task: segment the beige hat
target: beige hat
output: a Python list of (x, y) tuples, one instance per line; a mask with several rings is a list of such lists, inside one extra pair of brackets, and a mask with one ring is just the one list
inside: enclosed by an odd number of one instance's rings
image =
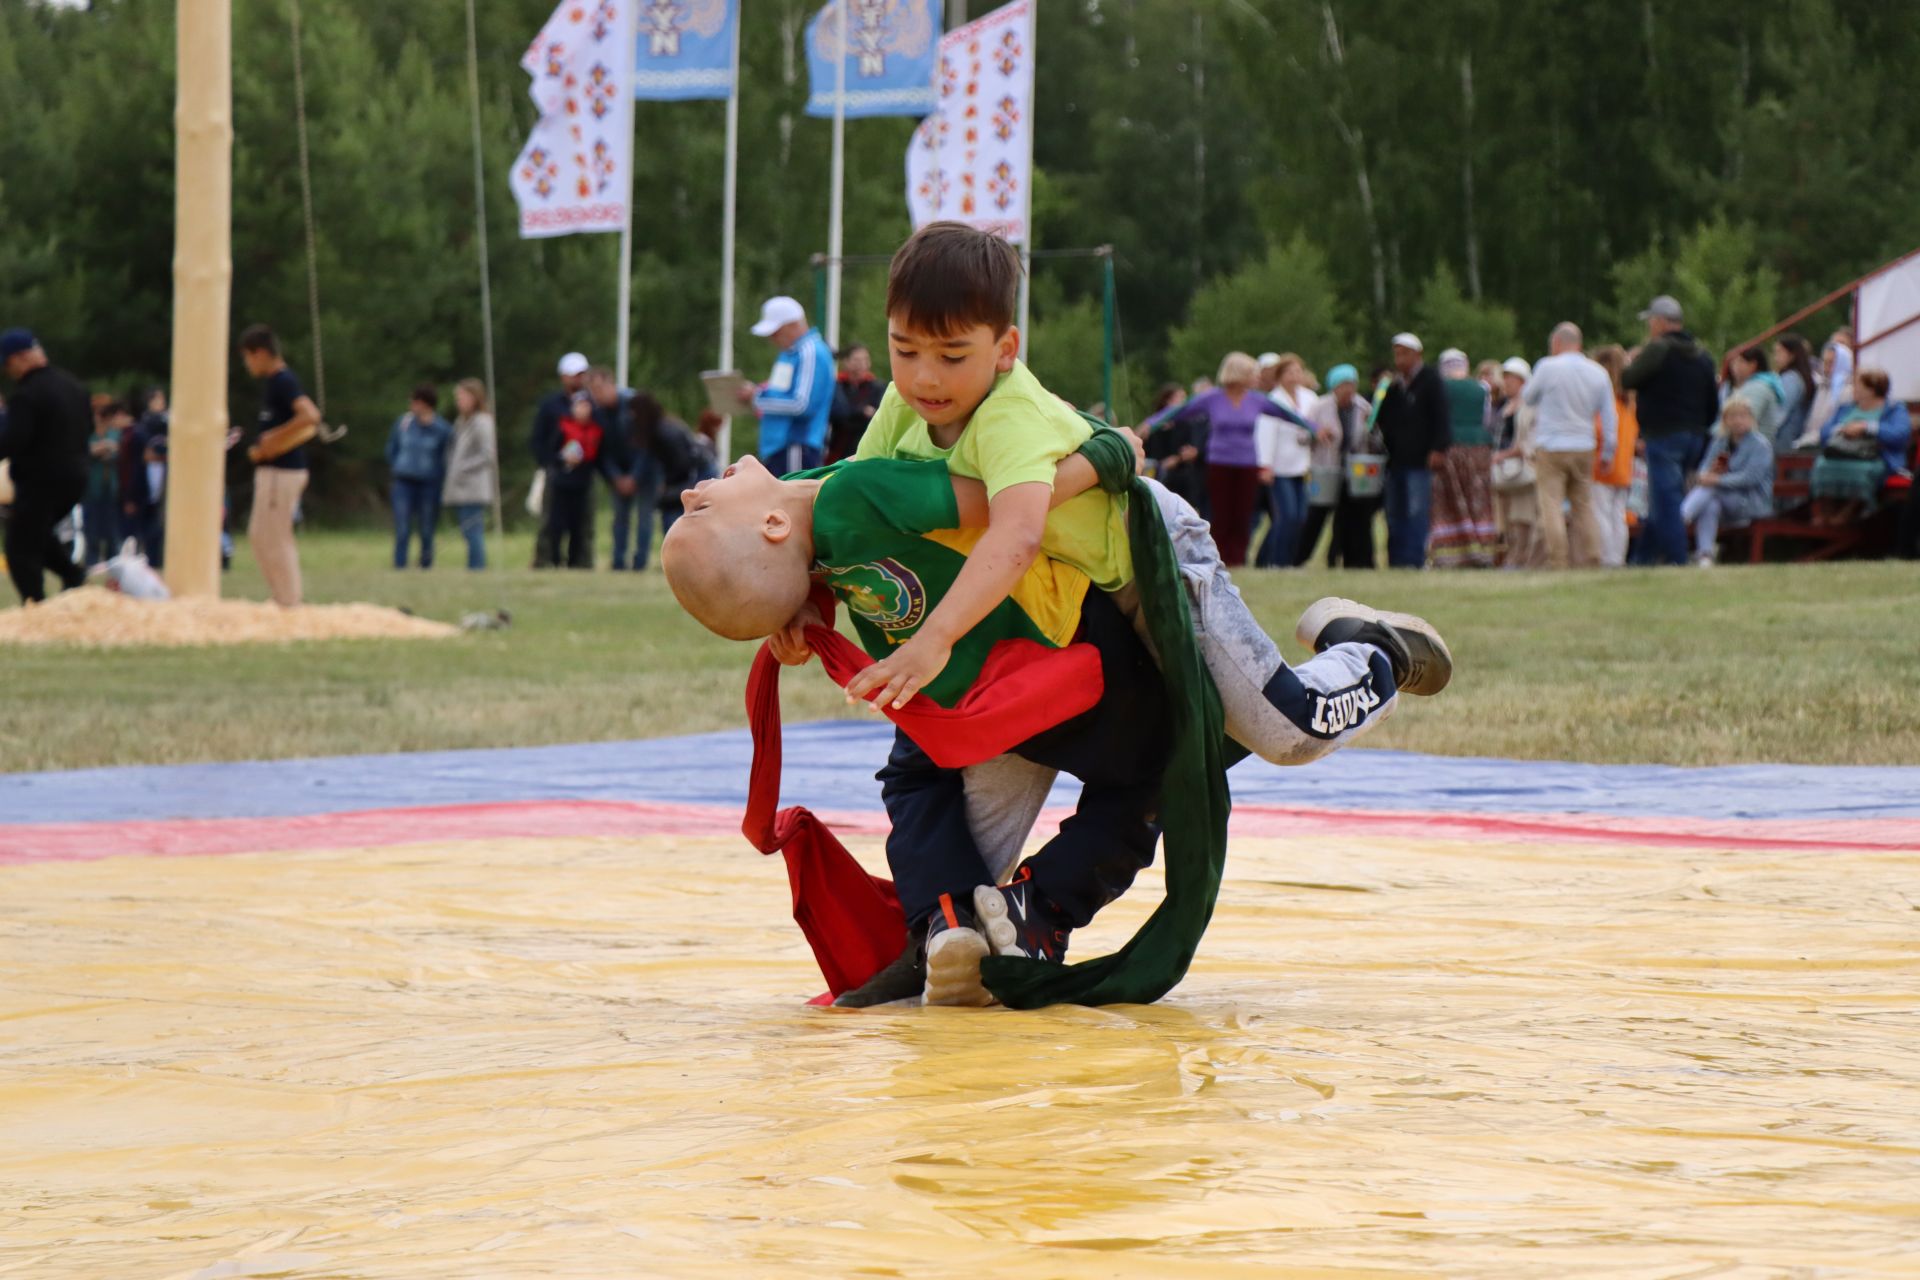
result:
[(1506, 359), (1501, 366), (1502, 371), (1525, 379), (1531, 377), (1531, 368), (1529, 363), (1523, 358), (1517, 356)]
[(1418, 337), (1410, 332), (1403, 332), (1394, 336), (1391, 341), (1391, 345), (1395, 347), (1402, 347), (1418, 353), (1423, 353), (1424, 349), (1422, 342)]

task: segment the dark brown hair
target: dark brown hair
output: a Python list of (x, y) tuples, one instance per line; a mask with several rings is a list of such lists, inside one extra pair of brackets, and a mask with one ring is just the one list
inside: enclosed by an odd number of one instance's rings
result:
[(411, 402), (432, 406), (437, 413), (438, 399), (437, 388), (431, 384), (420, 383), (415, 386), (410, 397)]
[(1878, 368), (1862, 368), (1856, 375), (1860, 383), (1871, 391), (1873, 395), (1884, 398), (1888, 396), (1890, 391), (1890, 378), (1887, 372)]
[(1013, 325), (1021, 267), (1017, 251), (1007, 240), (954, 221), (933, 222), (917, 231), (898, 250), (890, 263), (886, 306), (889, 318), (938, 337), (948, 337), (974, 325), (987, 325), (997, 338)]
[(265, 352), (276, 357), (281, 355), (279, 341), (271, 329), (263, 324), (255, 324), (245, 329), (240, 335), (238, 345), (242, 351)]

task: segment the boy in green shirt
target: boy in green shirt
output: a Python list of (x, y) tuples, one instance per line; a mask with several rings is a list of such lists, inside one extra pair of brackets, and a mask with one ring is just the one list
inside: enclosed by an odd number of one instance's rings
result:
[[(1035, 764), (1073, 774), (1086, 784), (1076, 813), (1022, 869), (1005, 894), (992, 885), (969, 828), (959, 773), (935, 768), (903, 734), (881, 779), (891, 826), (886, 852), (914, 942), (861, 1004), (921, 996), (929, 1003), (986, 1004), (979, 963), (989, 949), (1059, 961), (1068, 934), (1123, 891), (1152, 858), (1157, 832), (1150, 823), (1170, 735), (1165, 689), (1150, 657), (1117, 607), (1074, 566), (1046, 557), (1030, 565), (1005, 596), (948, 648), (948, 661), (920, 693), (949, 707), (971, 688), (992, 647), (1005, 640), (1022, 639), (1057, 648), (1079, 639), (1100, 654), (1103, 694), (1097, 706), (1030, 737), (1016, 752)], [(818, 577), (847, 604), (863, 647), (876, 658), (910, 642), (965, 573), (990, 507), (980, 483), (950, 476), (944, 463), (875, 459), (776, 479), (756, 459), (744, 458), (723, 475), (683, 494), (684, 513), (662, 546), (662, 564), (677, 599), (703, 626), (732, 639), (774, 637), (782, 661), (804, 661), (781, 630)], [(1093, 468), (1079, 456), (1062, 461), (1061, 500), (1091, 484)], [(1108, 435), (1123, 471), (1131, 468), (1130, 450)]]

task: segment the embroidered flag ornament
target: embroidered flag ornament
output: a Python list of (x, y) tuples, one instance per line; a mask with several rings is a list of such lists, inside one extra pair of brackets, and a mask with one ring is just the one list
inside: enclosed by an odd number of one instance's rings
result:
[(634, 50), (626, 35), (633, 30), (634, 0), (562, 0), (520, 61), (533, 80), (529, 91), (541, 115), (512, 169), (510, 184), (520, 210), (522, 238), (538, 238), (580, 232), (621, 231), (626, 223), (627, 168), (631, 163), (630, 86), (632, 82)]
[(1029, 136), (1034, 78), (1034, 54), (1031, 37), (1031, 0), (1017, 0), (942, 37), (933, 82), (937, 105), (914, 133), (906, 156), (907, 202), (915, 229), (936, 220), (953, 220), (998, 233), (1014, 243), (1025, 243), (1031, 178)]
[(737, 0), (638, 0), (639, 27), (633, 84), (635, 98), (650, 100), (725, 99), (733, 90), (731, 51), (738, 14)]
[(834, 62), (840, 43), (839, 21), (843, 12), (847, 15), (845, 85), (847, 118), (895, 115), (923, 115), (934, 108), (933, 72), (942, 23), (942, 0), (831, 0), (808, 25), (806, 39), (811, 90), (805, 113), (815, 117), (833, 117), (836, 78)]

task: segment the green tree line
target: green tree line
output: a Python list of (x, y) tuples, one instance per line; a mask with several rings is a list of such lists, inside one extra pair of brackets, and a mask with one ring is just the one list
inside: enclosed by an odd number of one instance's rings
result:
[[(1906, 8), (1876, 0), (1620, 0), (1577, 6), (1552, 0), (1042, 0), (1039, 11), (1035, 215), (1037, 247), (1117, 247), (1121, 417), (1135, 415), (1159, 380), (1209, 374), (1227, 349), (1296, 349), (1313, 364), (1379, 361), (1386, 335), (1408, 326), (1480, 357), (1539, 352), (1552, 322), (1573, 318), (1599, 339), (1632, 337), (1634, 313), (1653, 292), (1676, 292), (1716, 350), (1920, 241), (1920, 120), (1903, 102), (1920, 35)], [(329, 416), (355, 428), (316, 465), (316, 501), (336, 513), (374, 510), (381, 490), (380, 442), (414, 382), (478, 374), (482, 368), (463, 5), (299, 0)], [(0, 323), (32, 325), (64, 364), (113, 392), (165, 376), (171, 339), (173, 0), (97, 0), (87, 9), (0, 0)], [(520, 241), (506, 174), (534, 115), (518, 57), (551, 8), (550, 0), (479, 0), (480, 103), (504, 457), (511, 482), (525, 474), (525, 425), (563, 350), (613, 363), (616, 236)], [(632, 369), (672, 408), (691, 414), (717, 352), (723, 105), (701, 102), (638, 104)], [(779, 291), (813, 298), (812, 257), (826, 245), (829, 123), (806, 117), (802, 34), (815, 0), (744, 0), (736, 350), (750, 371), (770, 354), (744, 331), (760, 298)], [(313, 382), (293, 76), (292, 0), (234, 5), (234, 323), (271, 322)], [(1037, 265), (1030, 358), (1043, 379), (1083, 405), (1100, 397), (1100, 267), (1091, 258)], [(876, 118), (847, 126), (846, 252), (885, 253), (907, 234), (902, 157), (914, 121)], [(849, 268), (842, 339), (882, 342), (884, 270)], [(250, 421), (255, 397), (235, 367), (234, 419)]]

